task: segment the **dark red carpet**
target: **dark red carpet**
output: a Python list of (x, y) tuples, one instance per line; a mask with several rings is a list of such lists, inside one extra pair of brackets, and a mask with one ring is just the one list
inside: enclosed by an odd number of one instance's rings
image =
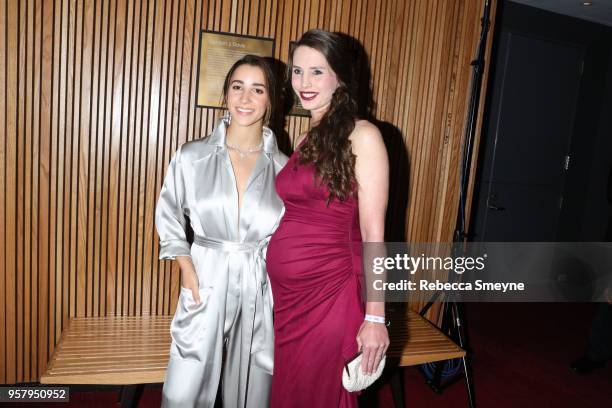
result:
[[(465, 306), (471, 349), (477, 407), (554, 407), (559, 408), (568, 407), (612, 407), (612, 363), (586, 376), (576, 375), (569, 370), (569, 363), (582, 354), (587, 340), (594, 305), (590, 304), (469, 304)], [(467, 407), (467, 396), (463, 380), (453, 384), (441, 395), (436, 394), (428, 388), (416, 367), (404, 370), (406, 407)], [(77, 407), (107, 407), (116, 406), (118, 392), (89, 392), (70, 390), (71, 403), (49, 404), (44, 406)], [(162, 387), (153, 386), (146, 389), (141, 399), (140, 407), (159, 407)], [(367, 406), (394, 407), (389, 386), (383, 386), (377, 394), (378, 403)], [(16, 407), (36, 406), (40, 404), (13, 404)]]

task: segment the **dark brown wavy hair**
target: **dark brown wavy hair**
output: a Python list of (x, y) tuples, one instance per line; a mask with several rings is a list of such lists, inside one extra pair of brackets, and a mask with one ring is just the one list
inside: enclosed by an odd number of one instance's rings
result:
[(329, 109), (317, 124), (309, 131), (306, 139), (299, 149), (299, 162), (303, 164), (314, 163), (317, 179), (321, 181), (322, 185), (326, 185), (330, 193), (328, 205), (335, 197), (342, 201), (355, 194), (357, 186), (355, 174), (355, 165), (356, 157), (352, 152), (349, 137), (355, 127), (355, 121), (357, 117), (357, 105), (353, 93), (353, 70), (352, 57), (344, 38), (338, 34), (318, 29), (306, 31), (298, 41), (294, 43), (289, 56), (287, 81), (290, 90), (293, 65), (293, 55), (298, 46), (306, 46), (314, 49), (323, 54), (332, 70), (336, 75), (339, 85), (333, 95)]

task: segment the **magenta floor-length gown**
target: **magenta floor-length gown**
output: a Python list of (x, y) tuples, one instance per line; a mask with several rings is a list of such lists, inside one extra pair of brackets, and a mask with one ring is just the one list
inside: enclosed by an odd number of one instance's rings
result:
[(358, 204), (356, 198), (350, 198), (342, 202), (336, 199), (327, 205), (328, 189), (314, 181), (314, 166), (298, 164), (296, 151), (276, 179), (277, 190), (285, 205), (286, 211), (278, 228), (272, 237), (267, 252), (267, 270), (271, 281), (274, 304), (275, 357), (271, 402), (272, 408), (316, 408), (357, 407), (357, 395), (346, 391), (342, 386), (341, 379), (344, 363), (357, 352), (356, 335), (365, 315), (360, 293), (361, 255)]

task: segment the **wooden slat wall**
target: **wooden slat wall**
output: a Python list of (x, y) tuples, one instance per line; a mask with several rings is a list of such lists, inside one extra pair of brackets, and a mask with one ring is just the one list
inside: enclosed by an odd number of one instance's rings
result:
[[(9, 0), (0, 2), (0, 282), (0, 383), (36, 381), (43, 370), (69, 316), (170, 314), (174, 309), (178, 290), (178, 275), (172, 263), (157, 261), (158, 245), (153, 223), (154, 206), (170, 156), (182, 142), (207, 135), (220, 111), (194, 108), (199, 29), (209, 29), (276, 38), (276, 56), (286, 62), (289, 42), (313, 26), (344, 32), (360, 40), (369, 55), (376, 117), (395, 126), (402, 133), (410, 160), (407, 238), (412, 241), (445, 241), (451, 238), (457, 204), (457, 166), (464, 121), (471, 60), (476, 46), (483, 0), (129, 0)], [(308, 127), (308, 118), (290, 117), (286, 127), (291, 138)]]

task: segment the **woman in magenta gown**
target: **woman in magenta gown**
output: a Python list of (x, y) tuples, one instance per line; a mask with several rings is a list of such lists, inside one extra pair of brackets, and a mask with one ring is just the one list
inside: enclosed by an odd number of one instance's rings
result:
[(298, 140), (298, 147), (276, 180), (277, 191), (285, 205), (285, 214), (271, 240), (267, 252), (267, 269), (271, 282), (274, 301), (275, 364), (272, 387), (271, 406), (275, 408), (286, 407), (357, 407), (357, 395), (344, 390), (341, 380), (344, 364), (360, 349), (363, 353), (362, 369), (367, 373), (375, 370), (387, 349), (389, 341), (384, 319), (384, 302), (364, 302), (361, 297), (361, 241), (383, 242), (388, 188), (388, 167), (386, 151), (379, 130), (367, 121), (357, 120), (355, 103), (350, 93), (352, 76), (350, 59), (339, 35), (320, 30), (310, 30), (293, 47), (288, 65), (292, 87), (303, 107), (311, 112), (311, 129)]

